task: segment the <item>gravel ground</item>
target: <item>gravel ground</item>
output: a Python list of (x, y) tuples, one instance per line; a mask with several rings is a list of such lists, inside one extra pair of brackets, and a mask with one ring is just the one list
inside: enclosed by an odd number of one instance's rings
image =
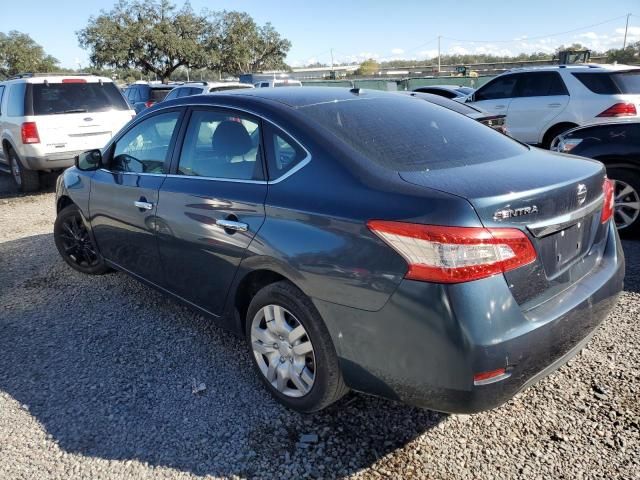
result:
[[(273, 478), (518, 478), (570, 479), (593, 478), (640, 478), (640, 241), (624, 241), (628, 264), (626, 290), (616, 308), (587, 347), (566, 366), (497, 410), (472, 416), (447, 415), (421, 410), (353, 393), (325, 412), (303, 417), (278, 406), (261, 387), (242, 342), (202, 318), (120, 273), (91, 278), (74, 272), (58, 257), (51, 234), (54, 212), (52, 191), (23, 197), (13, 193), (8, 176), (0, 175), (0, 479), (80, 478), (189, 478), (200, 477)], [(193, 393), (203, 383), (205, 391)]]

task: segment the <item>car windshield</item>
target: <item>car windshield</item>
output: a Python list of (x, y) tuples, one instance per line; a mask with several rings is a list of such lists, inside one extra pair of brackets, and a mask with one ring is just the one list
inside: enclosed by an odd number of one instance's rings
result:
[(363, 156), (385, 168), (401, 172), (423, 171), (484, 163), (518, 155), (527, 151), (527, 147), (467, 117), (418, 99), (398, 96), (393, 98), (381, 97), (338, 102), (325, 102), (300, 108), (301, 112), (305, 113)]
[(31, 84), (31, 89), (34, 115), (46, 115), (72, 113), (79, 113), (102, 112), (116, 110), (126, 110), (130, 108), (115, 85), (110, 82), (94, 83), (87, 83), (83, 82), (74, 83), (47, 83)]

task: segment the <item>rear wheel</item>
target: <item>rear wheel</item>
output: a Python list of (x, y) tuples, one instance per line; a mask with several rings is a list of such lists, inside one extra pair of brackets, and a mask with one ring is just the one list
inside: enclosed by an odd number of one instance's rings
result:
[(577, 126), (578, 125), (567, 123), (564, 123), (553, 126), (545, 133), (541, 146), (541, 147), (548, 150), (551, 146), (551, 144), (555, 137)]
[(78, 207), (72, 204), (62, 209), (58, 215), (54, 224), (54, 238), (56, 246), (60, 254), (67, 264), (76, 270), (83, 273), (96, 275), (105, 273), (110, 270), (97, 250)]
[(615, 183), (614, 221), (620, 233), (634, 235), (640, 233), (640, 173), (630, 169), (618, 168), (612, 168), (607, 170), (607, 174)]
[(323, 409), (341, 398), (348, 390), (343, 381), (336, 352), (327, 329), (310, 299), (288, 282), (282, 281), (267, 286), (258, 292), (251, 302), (246, 319), (246, 337), (253, 361), (263, 382), (272, 395), (284, 405), (300, 412), (313, 412)]
[(39, 172), (27, 169), (22, 165), (16, 153), (12, 149), (9, 152), (9, 157), (11, 173), (20, 192), (33, 192), (38, 190), (40, 186)]

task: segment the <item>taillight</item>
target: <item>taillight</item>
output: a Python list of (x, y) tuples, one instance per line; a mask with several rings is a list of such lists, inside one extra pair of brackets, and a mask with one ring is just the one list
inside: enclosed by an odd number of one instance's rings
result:
[(636, 116), (637, 112), (635, 104), (631, 103), (617, 103), (608, 108), (604, 111), (597, 115), (597, 117), (613, 117), (632, 116)]
[(610, 220), (613, 215), (614, 211), (615, 197), (614, 199), (615, 192), (615, 188), (614, 181), (610, 179), (605, 178), (603, 185), (603, 189), (604, 201), (603, 207), (601, 215), (601, 223), (605, 223)]
[(62, 78), (62, 83), (87, 83), (85, 79), (73, 78), (64, 78), (63, 80)]
[(35, 122), (24, 122), (21, 126), (21, 138), (23, 144), (33, 144), (40, 143), (40, 140), (38, 131), (37, 126)]
[(150, 100), (149, 100), (145, 102), (145, 107), (148, 108), (154, 105), (155, 103), (154, 101)]
[(533, 262), (536, 257), (535, 249), (524, 232), (517, 229), (505, 228), (459, 227), (438, 226), (388, 221), (373, 220), (368, 222), (367, 226), (406, 260), (410, 266), (405, 278), (416, 280), (443, 283), (460, 283), (479, 279), (506, 272)]

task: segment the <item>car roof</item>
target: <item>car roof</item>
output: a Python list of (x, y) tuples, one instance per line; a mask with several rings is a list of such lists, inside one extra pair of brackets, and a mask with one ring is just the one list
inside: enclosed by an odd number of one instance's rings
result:
[(59, 74), (53, 75), (39, 74), (35, 76), (26, 76), (19, 75), (15, 77), (11, 77), (0, 83), (11, 82), (18, 82), (23, 81), (26, 83), (36, 84), (49, 83), (63, 83), (63, 80), (80, 80), (89, 83), (96, 83), (100, 82), (107, 83), (113, 83), (111, 78), (93, 75), (76, 75), (72, 74), (64, 75)]
[(568, 70), (574, 72), (578, 72), (607, 73), (621, 71), (640, 70), (640, 67), (621, 64), (571, 64), (569, 65), (552, 65), (529, 67), (520, 67), (511, 69), (504, 73), (534, 72), (539, 71), (555, 71)]

